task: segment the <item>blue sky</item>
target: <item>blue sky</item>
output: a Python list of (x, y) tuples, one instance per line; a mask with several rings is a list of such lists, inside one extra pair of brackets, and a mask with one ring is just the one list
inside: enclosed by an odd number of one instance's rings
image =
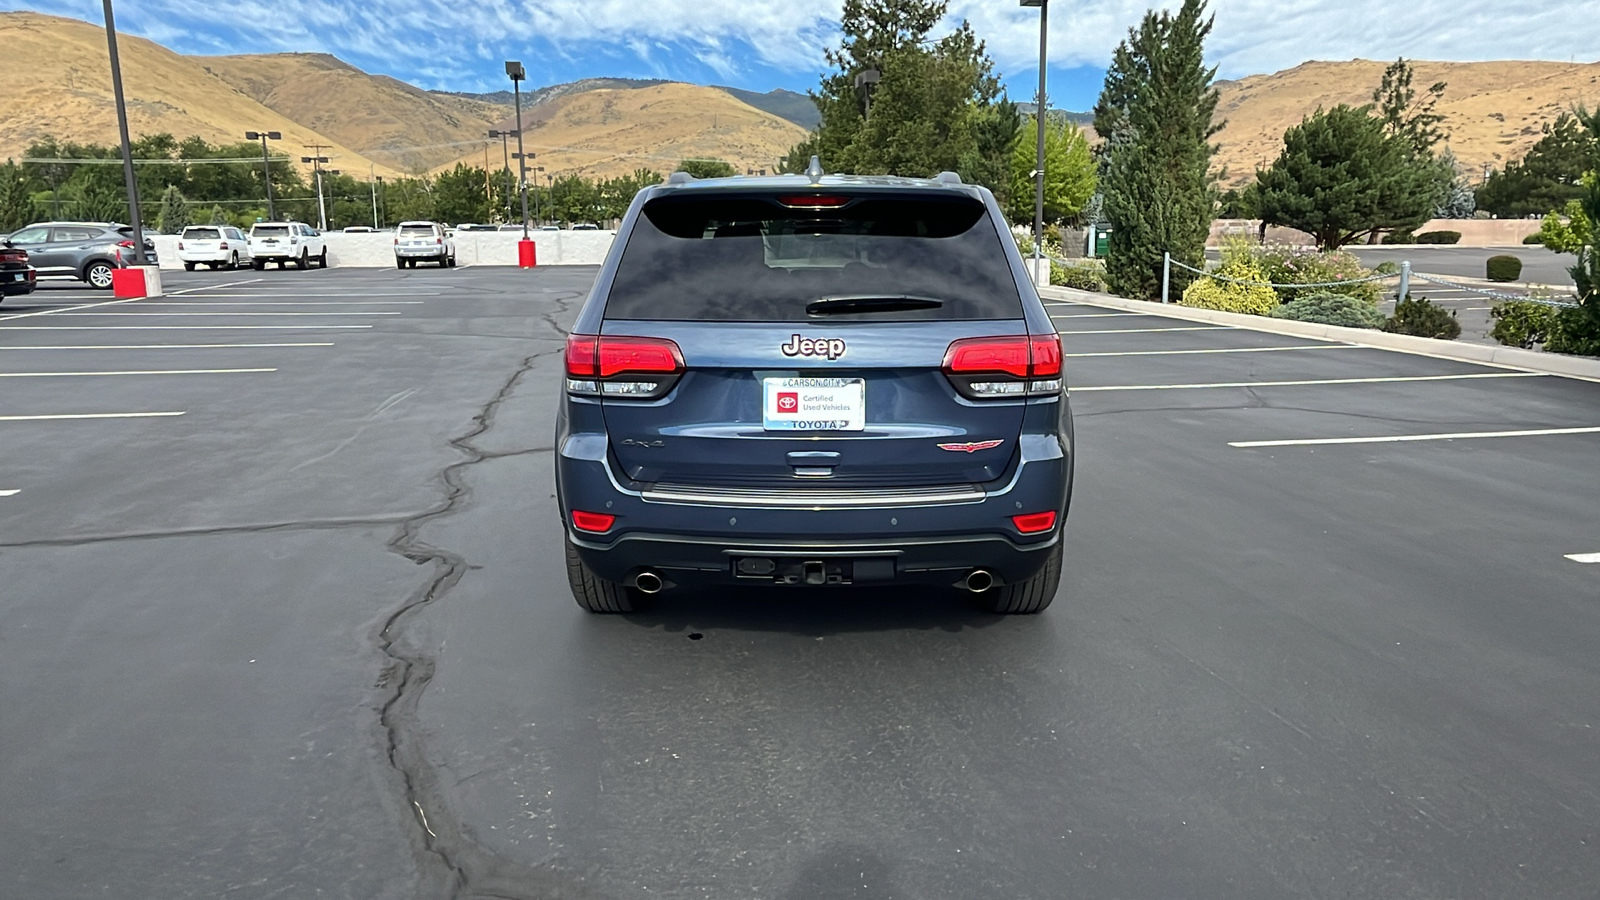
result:
[[(760, 91), (780, 87), (803, 91), (816, 85), (823, 49), (836, 39), (840, 0), (821, 0), (804, 6), (778, 0), (228, 0), (120, 0), (118, 27), (185, 53), (330, 52), (370, 72), (387, 74), (427, 88), (472, 91), (506, 88), (502, 62), (511, 57), (524, 61), (533, 87), (595, 76), (645, 77), (730, 85)], [(1407, 0), (1212, 0), (1218, 24), (1207, 50), (1224, 78), (1274, 71), (1311, 59), (1530, 59), (1594, 61), (1600, 45), (1600, 10), (1594, 0)], [(1151, 3), (1147, 0), (1052, 0), (1050, 76), (1052, 105), (1081, 111), (1093, 105), (1111, 51)], [(1020, 8), (1014, 0), (950, 0), (950, 24), (966, 17), (989, 46), (1014, 100), (1032, 100), (1037, 77), (1038, 10)], [(0, 0), (2, 10), (29, 9), (101, 22), (100, 0)]]

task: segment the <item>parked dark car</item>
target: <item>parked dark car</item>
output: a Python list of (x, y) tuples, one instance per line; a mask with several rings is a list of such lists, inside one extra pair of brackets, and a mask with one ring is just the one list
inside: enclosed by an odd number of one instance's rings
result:
[(592, 612), (631, 612), (652, 593), (676, 586), (743, 584), (785, 586), (921, 584), (966, 590), (994, 613), (1032, 613), (1049, 606), (1060, 580), (1063, 532), (1073, 478), (1073, 438), (1059, 337), (1032, 284), (993, 194), (947, 173), (931, 180), (821, 176), (696, 180), (682, 174), (637, 195), (567, 343), (565, 389), (557, 420), (556, 476), (570, 586), (579, 605)]
[(0, 241), (0, 297), (29, 294), (36, 288), (37, 273), (29, 261), (29, 256), (26, 250), (14, 246), (8, 241)]
[[(41, 276), (71, 276), (100, 289), (110, 289), (112, 282), (111, 270), (133, 262), (134, 234), (132, 227), (115, 223), (49, 222), (30, 225), (10, 235), (8, 240), (15, 246), (27, 250), (32, 264)], [(154, 243), (147, 234), (144, 238), (144, 248), (148, 263), (153, 265), (158, 262)]]

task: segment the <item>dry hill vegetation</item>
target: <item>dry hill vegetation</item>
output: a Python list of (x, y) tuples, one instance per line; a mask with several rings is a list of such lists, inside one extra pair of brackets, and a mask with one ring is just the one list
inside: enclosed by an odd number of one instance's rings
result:
[[(84, 143), (115, 144), (117, 129), (104, 28), (78, 20), (25, 12), (0, 13), (0, 49), (8, 88), (0, 92), (0, 159), (21, 157), (29, 145), (48, 136)], [(328, 153), (353, 170), (367, 171), (369, 161), (351, 148), (265, 106), (208, 72), (196, 58), (183, 56), (142, 38), (119, 34), (119, 45), (132, 134), (170, 133), (180, 139), (194, 134), (219, 145), (240, 142), (246, 130), (278, 130), (284, 135), (280, 148), (291, 154), (312, 143), (335, 144)], [(396, 170), (379, 159), (376, 172), (396, 175)]]
[[(741, 172), (748, 169), (772, 171), (786, 152), (808, 134), (796, 124), (745, 104), (721, 89), (680, 83), (665, 83), (634, 89), (604, 89), (564, 95), (523, 110), (525, 148), (550, 175), (580, 175), (592, 178), (618, 177), (644, 167), (667, 173), (682, 159), (707, 157), (725, 159)], [(483, 166), (483, 150), (462, 155), (462, 163)], [(503, 165), (497, 147), (489, 153), (491, 168)], [(515, 128), (514, 114), (495, 127)]]
[[(1521, 157), (1541, 135), (1543, 124), (1576, 105), (1600, 106), (1600, 63), (1585, 64), (1521, 61), (1450, 63), (1415, 61), (1415, 84), (1419, 91), (1440, 80), (1449, 84), (1436, 111), (1446, 117), (1441, 126), (1448, 138), (1448, 146), (1471, 177), (1481, 178), (1485, 164), (1498, 168)], [(1284, 131), (1321, 107), (1326, 109), (1341, 103), (1356, 106), (1368, 104), (1387, 63), (1364, 60), (1341, 62), (1309, 62), (1281, 72), (1218, 83), (1221, 95), (1216, 117), (1228, 123), (1215, 139), (1220, 146), (1215, 165), (1225, 172), (1224, 183), (1232, 187), (1253, 179), (1256, 168), (1270, 164), (1281, 151)]]

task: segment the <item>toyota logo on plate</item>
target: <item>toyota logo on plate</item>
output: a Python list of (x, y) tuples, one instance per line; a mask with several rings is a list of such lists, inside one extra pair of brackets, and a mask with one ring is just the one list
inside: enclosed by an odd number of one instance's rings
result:
[(777, 408), (780, 413), (794, 413), (798, 411), (799, 405), (799, 396), (797, 392), (780, 392), (777, 396)]

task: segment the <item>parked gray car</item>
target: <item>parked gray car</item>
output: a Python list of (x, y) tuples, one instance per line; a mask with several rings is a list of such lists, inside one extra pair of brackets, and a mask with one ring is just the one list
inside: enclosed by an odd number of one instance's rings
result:
[[(10, 244), (28, 251), (30, 262), (40, 276), (71, 276), (100, 289), (110, 289), (112, 282), (112, 270), (132, 263), (134, 231), (131, 226), (114, 223), (49, 222), (28, 225), (8, 237)], [(143, 239), (148, 264), (156, 265), (157, 260), (154, 242), (147, 236)]]

